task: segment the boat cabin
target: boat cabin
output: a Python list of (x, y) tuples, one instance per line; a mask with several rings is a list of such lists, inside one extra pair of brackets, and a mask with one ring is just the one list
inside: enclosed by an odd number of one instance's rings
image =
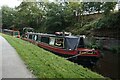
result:
[(29, 39), (39, 42), (49, 45), (60, 48), (68, 50), (74, 50), (78, 48), (84, 48), (84, 42), (83, 37), (71, 36), (61, 36), (52, 34), (48, 34), (36, 33), (27, 33), (27, 39)]
[(15, 37), (20, 38), (20, 32), (18, 31), (11, 30), (7, 29), (3, 29), (3, 33), (10, 35)]
[(38, 46), (50, 51), (55, 53), (56, 54), (61, 56), (66, 57), (66, 59), (73, 61), (73, 60), (78, 62), (82, 64), (87, 63), (89, 64), (90, 63), (92, 65), (97, 62), (101, 55), (100, 55), (99, 51), (91, 49), (85, 48), (84, 45), (84, 37), (82, 36), (78, 36), (66, 35), (60, 34), (62, 33), (55, 35), (57, 34), (51, 34), (35, 33), (30, 32), (26, 34), (26, 38), (24, 38), (22, 39), (30, 42), (34, 44), (37, 44)]

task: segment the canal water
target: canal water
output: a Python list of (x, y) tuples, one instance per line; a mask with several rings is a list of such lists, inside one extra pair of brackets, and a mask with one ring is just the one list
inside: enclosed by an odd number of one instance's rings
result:
[(115, 51), (112, 51), (112, 49), (118, 50), (118, 52), (120, 47), (119, 43), (120, 45), (120, 40), (115, 39), (111, 38), (101, 37), (95, 37), (97, 38), (87, 39), (88, 44), (89, 43), (91, 43), (93, 42), (91, 41), (95, 41), (93, 43), (95, 43), (96, 43), (102, 48), (100, 52), (104, 55), (103, 56), (97, 63), (96, 66), (95, 66), (92, 68), (90, 68), (91, 70), (101, 74), (106, 77), (108, 77), (114, 80), (120, 80), (119, 68), (120, 60), (119, 62), (120, 58), (119, 60), (120, 56), (120, 53)]
[(116, 54), (117, 53), (112, 53), (112, 52), (108, 50), (103, 50), (105, 51), (102, 51), (104, 55), (103, 58), (102, 58), (97, 62), (96, 66), (92, 68), (92, 71), (94, 71), (101, 74), (106, 77), (108, 77), (114, 80), (119, 80), (120, 79), (119, 68), (119, 62), (120, 64), (119, 59), (120, 55)]

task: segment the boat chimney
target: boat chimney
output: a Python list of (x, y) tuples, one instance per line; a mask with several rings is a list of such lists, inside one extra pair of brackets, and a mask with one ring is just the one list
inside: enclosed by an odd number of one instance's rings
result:
[(63, 29), (63, 38), (65, 35), (65, 31)]

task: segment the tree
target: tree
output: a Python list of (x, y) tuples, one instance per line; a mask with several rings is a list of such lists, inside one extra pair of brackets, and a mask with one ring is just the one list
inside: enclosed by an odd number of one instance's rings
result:
[(116, 3), (117, 2), (105, 2), (103, 5), (102, 9), (103, 9), (105, 15), (109, 15), (111, 12), (112, 11), (114, 10)]
[(104, 12), (105, 15), (112, 13), (110, 12), (114, 10), (116, 3), (117, 2), (86, 2), (84, 3), (83, 4), (84, 8), (83, 6), (84, 12), (91, 14), (89, 13), (93, 12), (91, 13), (99, 12), (97, 13), (101, 12)]
[(41, 22), (42, 16), (42, 12), (38, 7), (37, 3), (35, 2), (23, 2), (20, 4), (21, 5), (16, 8), (17, 11), (16, 15), (18, 17), (14, 20), (19, 23), (16, 23), (16, 25), (20, 27), (21, 25), (21, 28), (26, 27), (32, 27), (36, 29), (39, 28), (39, 23)]
[(57, 29), (58, 31), (61, 30), (62, 26), (62, 20), (63, 22), (62, 17), (61, 10), (61, 6), (58, 5), (54, 3), (47, 3), (45, 4), (46, 10), (46, 16), (45, 14), (46, 18), (44, 24), (44, 28), (46, 28), (46, 31), (49, 32), (55, 32)]
[(2, 9), (0, 9), (0, 29), (2, 26)]
[(22, 2), (19, 6), (14, 9), (5, 6), (3, 7), (2, 8), (3, 14), (2, 12), (3, 18), (3, 27), (6, 28), (10, 28), (11, 26), (22, 30), (22, 28), (27, 27), (31, 27), (35, 29), (35, 31), (40, 32), (48, 32), (52, 33), (56, 31), (70, 30), (67, 28), (75, 28), (77, 27), (82, 28), (82, 27), (90, 22), (90, 19), (89, 22), (86, 18), (84, 21), (84, 18), (85, 14), (89, 14), (99, 12), (97, 13), (104, 12), (106, 16), (107, 14), (111, 13), (111, 10), (113, 10), (115, 5), (115, 3), (111, 2), (110, 3), (104, 2), (95, 2), (77, 3), (69, 2), (55, 3), (51, 3), (37, 2), (36, 1), (34, 2)]
[(14, 26), (13, 23), (13, 22), (15, 11), (14, 9), (10, 8), (7, 6), (2, 6), (1, 11), (2, 9), (2, 20), (3, 28), (11, 28), (9, 27)]
[(64, 30), (68, 27), (75, 24), (75, 22), (80, 22), (80, 18), (79, 18), (81, 14), (81, 4), (75, 3), (63, 3), (65, 2), (57, 4), (53, 3), (46, 3), (45, 6), (46, 10), (46, 14), (45, 16), (46, 18), (44, 24), (44, 29), (46, 29), (46, 31), (54, 32), (56, 31), (60, 31)]

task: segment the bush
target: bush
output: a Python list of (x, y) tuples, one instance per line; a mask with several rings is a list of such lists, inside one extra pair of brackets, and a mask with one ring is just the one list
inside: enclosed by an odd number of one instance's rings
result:
[(105, 16), (98, 20), (97, 24), (96, 22), (96, 27), (97, 29), (102, 28), (106, 28), (104, 27), (110, 28), (111, 26), (111, 28), (119, 26), (120, 25), (119, 21), (120, 23), (120, 12), (115, 13), (108, 15), (110, 16)]

